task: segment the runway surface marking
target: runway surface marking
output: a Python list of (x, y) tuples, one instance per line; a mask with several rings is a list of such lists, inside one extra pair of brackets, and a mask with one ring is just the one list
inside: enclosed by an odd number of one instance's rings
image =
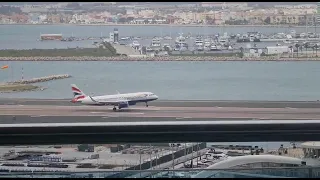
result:
[(135, 107), (127, 109), (122, 109), (114, 113), (109, 107), (83, 106), (61, 106), (39, 105), (29, 105), (25, 106), (13, 105), (0, 105), (0, 115), (25, 115), (37, 117), (46, 116), (92, 116), (115, 117), (154, 117), (193, 118), (238, 118), (261, 119), (320, 119), (320, 108), (251, 108), (229, 107), (225, 107), (221, 108), (217, 107), (149, 107)]

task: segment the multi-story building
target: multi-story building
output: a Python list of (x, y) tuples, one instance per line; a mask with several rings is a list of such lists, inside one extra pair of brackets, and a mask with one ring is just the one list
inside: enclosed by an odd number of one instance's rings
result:
[(316, 17), (316, 21), (319, 26), (320, 22), (320, 2), (318, 2), (317, 5), (317, 10)]

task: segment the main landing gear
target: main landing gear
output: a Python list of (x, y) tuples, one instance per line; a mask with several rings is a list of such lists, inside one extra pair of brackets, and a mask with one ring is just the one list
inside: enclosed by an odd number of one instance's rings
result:
[[(115, 106), (114, 105), (113, 111), (116, 112), (117, 111), (117, 107)], [(118, 107), (119, 110), (122, 108)]]
[(148, 103), (146, 101), (146, 107), (148, 107)]

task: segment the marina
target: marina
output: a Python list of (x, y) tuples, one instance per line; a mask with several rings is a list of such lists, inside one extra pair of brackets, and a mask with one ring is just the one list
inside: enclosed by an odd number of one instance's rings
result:
[[(118, 28), (120, 37), (119, 40), (123, 37), (131, 37), (131, 36), (141, 44), (150, 45), (151, 39), (156, 36), (161, 37), (167, 41), (175, 41), (175, 37), (179, 37), (179, 33), (183, 33), (185, 37), (191, 34), (193, 37), (199, 34), (203, 36), (211, 36), (217, 34), (222, 34), (226, 33), (233, 37), (232, 35), (242, 34), (248, 32), (257, 31), (263, 34), (270, 35), (278, 33), (290, 33), (290, 29), (294, 29), (298, 35), (306, 31), (306, 27), (295, 27), (291, 28), (285, 27), (275, 27), (269, 26), (265, 27), (253, 26), (238, 26), (234, 27), (230, 26), (223, 26), (211, 27), (207, 26), (199, 27), (168, 26), (154, 26), (150, 25), (146, 26), (141, 25), (131, 26), (120, 25), (116, 26), (94, 26), (52, 25), (48, 26), (42, 25), (34, 25), (30, 26), (26, 25), (2, 25), (3, 31), (6, 32), (13, 32), (12, 34), (8, 33), (5, 33), (0, 36), (8, 41), (10, 43), (1, 44), (0, 49), (30, 49), (34, 48), (47, 49), (60, 47), (61, 48), (66, 48), (70, 47), (74, 48), (78, 46), (81, 47), (93, 47), (94, 41), (99, 41), (105, 38), (109, 38), (109, 33), (113, 31), (114, 28)], [(39, 39), (39, 35), (44, 33), (51, 34), (61, 33), (64, 38), (74, 37), (84, 39), (80, 41), (63, 41), (65, 42), (57, 41), (36, 41)], [(14, 43), (15, 41), (16, 35), (23, 36), (25, 40), (19, 44)], [(309, 31), (313, 31), (310, 27)]]
[[(240, 44), (246, 43), (245, 46), (247, 48), (253, 47), (257, 47), (256, 43), (260, 44), (261, 43), (264, 45), (259, 45), (259, 48), (264, 48), (268, 46), (278, 46), (287, 45), (291, 45), (294, 47), (297, 43), (301, 46), (309, 42), (309, 48), (313, 49), (315, 45), (319, 45), (318, 43), (320, 39), (319, 34), (311, 33), (312, 32), (304, 33), (296, 33), (296, 31), (292, 30), (288, 33), (281, 33), (263, 34), (260, 32), (250, 32), (234, 34), (229, 35), (226, 31), (222, 35), (218, 34), (213, 34), (199, 35), (195, 36), (190, 33), (186, 35), (179, 33), (176, 37), (170, 33), (170, 36), (155, 36), (151, 38), (143, 36), (142, 37), (126, 36), (124, 37), (119, 34), (119, 29), (116, 27), (112, 33), (111, 31), (109, 37), (99, 37), (104, 42), (108, 42), (115, 43), (126, 46), (130, 46), (142, 54), (147, 54), (154, 51), (156, 55), (160, 51), (166, 51), (172, 53), (175, 51), (179, 51), (180, 53), (186, 51), (196, 52), (203, 51), (230, 51), (234, 52), (235, 50), (239, 51), (244, 46)], [(315, 43), (311, 46), (310, 42)], [(147, 40), (151, 43), (148, 45)], [(145, 48), (144, 52), (141, 50)], [(128, 55), (132, 54), (126, 53)], [(95, 42), (95, 44), (99, 42)], [(165, 46), (161, 45), (165, 44)]]

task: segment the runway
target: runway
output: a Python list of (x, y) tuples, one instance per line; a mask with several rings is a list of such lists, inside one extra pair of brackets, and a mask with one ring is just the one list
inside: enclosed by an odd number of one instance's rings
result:
[[(200, 100), (159, 100), (148, 103), (150, 106), (163, 107), (236, 107), (259, 108), (320, 108), (320, 102), (316, 100), (314, 101), (241, 101), (233, 101)], [(22, 99), (4, 98), (0, 100), (0, 105), (45, 105), (66, 106), (76, 106), (72, 102), (71, 104), (70, 99)]]
[(59, 123), (82, 122), (127, 122), (156, 121), (177, 121), (181, 120), (186, 121), (203, 120), (207, 121), (230, 120), (244, 120), (273, 119), (277, 120), (286, 119), (306, 119), (310, 120), (315, 119), (320, 119), (320, 109), (316, 108), (254, 108), (232, 107), (161, 107), (151, 106), (147, 107), (141, 106), (133, 106), (128, 109), (123, 109), (118, 112), (113, 112), (112, 107), (100, 106), (64, 106), (42, 105), (0, 105), (0, 123), (4, 124), (11, 123)]

